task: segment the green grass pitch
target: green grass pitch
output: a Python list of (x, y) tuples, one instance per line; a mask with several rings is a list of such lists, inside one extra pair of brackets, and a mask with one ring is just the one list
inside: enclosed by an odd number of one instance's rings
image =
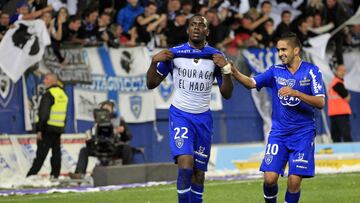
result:
[[(141, 188), (125, 189), (115, 191), (78, 193), (71, 193), (61, 194), (59, 193), (51, 194), (16, 196), (0, 197), (0, 202), (14, 202), (25, 203), (29, 202), (40, 203), (111, 203), (164, 203), (177, 202), (176, 189), (175, 184)], [(351, 203), (360, 202), (360, 173), (345, 173), (343, 174), (338, 174), (318, 175), (314, 178), (310, 179), (304, 179), (302, 183), (302, 189), (300, 202), (311, 203)], [(263, 202), (262, 185), (262, 179), (255, 180), (239, 181), (206, 181), (205, 186), (204, 203), (237, 203), (241, 202), (248, 203), (252, 203)], [(284, 202), (286, 186), (286, 178), (282, 177), (279, 182), (279, 187), (278, 202)]]

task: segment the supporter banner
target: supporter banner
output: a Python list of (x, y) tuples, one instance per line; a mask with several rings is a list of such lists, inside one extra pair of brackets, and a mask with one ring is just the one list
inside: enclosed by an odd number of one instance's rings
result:
[[(37, 145), (36, 144), (36, 135), (4, 135), (0, 137), (0, 177), (1, 181), (0, 186), (2, 188), (12, 188), (25, 183), (25, 177), (32, 164), (35, 157)], [(68, 175), (69, 172), (74, 172), (78, 158), (79, 151), (85, 144), (85, 134), (73, 134), (71, 135), (62, 135), (61, 144), (62, 161), (61, 162), (61, 175)], [(48, 176), (51, 170), (50, 161), (51, 154), (50, 151), (38, 175), (43, 176)], [(90, 157), (87, 172), (91, 172), (97, 160), (94, 157)]]
[(142, 47), (137, 47), (135, 48), (128, 48), (112, 49), (106, 50), (102, 48), (97, 49), (97, 53), (93, 50), (88, 53), (92, 75), (92, 83), (88, 85), (83, 84), (77, 85), (74, 91), (74, 101), (78, 104), (84, 102), (88, 104), (87, 106), (81, 109), (75, 109), (76, 113), (75, 116), (76, 120), (85, 120), (89, 121), (93, 120), (92, 117), (91, 107), (98, 103), (111, 98), (116, 103), (119, 110), (118, 114), (122, 115), (128, 123), (140, 123), (155, 120), (155, 104), (152, 91), (149, 91), (146, 86), (146, 72), (149, 65), (149, 60), (150, 58), (147, 51)]
[(9, 104), (9, 103), (13, 97), (14, 89), (14, 85), (15, 85), (9, 77), (0, 69), (0, 104), (1, 108), (7, 108)]
[(46, 27), (43, 20), (34, 20), (32, 21), (19, 21), (15, 22), (14, 27), (8, 30), (5, 35), (0, 44), (0, 66), (5, 73), (10, 77), (12, 81), (16, 82), (22, 75), (27, 68), (39, 61), (40, 61), (43, 55), (45, 47), (50, 44), (50, 38)]
[(24, 85), (23, 97), (24, 109), (24, 115), (25, 125), (26, 123), (25, 130), (27, 131), (32, 131), (35, 125), (35, 118), (38, 113), (38, 111), (42, 94), (44, 94), (46, 90), (46, 86), (42, 83), (44, 76), (44, 75), (35, 65), (33, 70), (29, 71), (25, 74), (23, 85)]
[(360, 84), (359, 80), (360, 72), (360, 61), (359, 59), (360, 53), (359, 49), (355, 50), (350, 51), (352, 52), (346, 53), (344, 55), (344, 64), (347, 70), (347, 72), (344, 79), (346, 88), (349, 90), (356, 92), (360, 92)]
[(89, 59), (86, 50), (82, 48), (68, 49), (61, 49), (61, 55), (65, 58), (65, 63), (61, 64), (58, 59), (55, 55), (52, 48), (50, 47), (45, 50), (41, 66), (48, 69), (52, 72), (57, 74), (61, 80), (65, 83), (91, 83), (91, 76), (89, 64)]
[[(249, 48), (251, 49), (244, 50), (243, 53), (244, 58), (250, 69), (253, 73), (255, 75), (262, 73), (269, 67), (274, 64), (281, 63), (279, 57), (277, 56), (277, 52), (275, 48), (267, 49), (253, 48)], [(251, 93), (255, 105), (259, 113), (263, 120), (263, 127), (264, 141), (267, 142), (268, 134), (269, 134), (272, 122), (271, 121), (271, 99), (268, 92), (266, 88), (263, 88), (259, 91), (253, 90)]]

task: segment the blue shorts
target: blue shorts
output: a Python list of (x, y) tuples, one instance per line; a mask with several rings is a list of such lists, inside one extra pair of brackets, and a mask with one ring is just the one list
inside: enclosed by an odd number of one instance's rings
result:
[(292, 133), (291, 135), (287, 135), (276, 133), (270, 132), (267, 147), (266, 145), (265, 155), (260, 168), (260, 171), (267, 172), (275, 172), (283, 176), (286, 164), (288, 163), (289, 170), (288, 175), (298, 175), (304, 177), (313, 177), (315, 173), (314, 152), (315, 144), (314, 140), (316, 131), (314, 129), (310, 130), (302, 130), (296, 133)]
[(169, 113), (169, 119), (170, 145), (173, 159), (176, 161), (177, 156), (182, 155), (192, 155), (194, 158), (194, 167), (198, 169), (203, 171), (207, 171), (207, 167), (210, 155), (213, 130), (213, 123), (211, 111), (209, 110), (203, 113), (197, 114), (188, 113), (180, 110), (171, 105)]

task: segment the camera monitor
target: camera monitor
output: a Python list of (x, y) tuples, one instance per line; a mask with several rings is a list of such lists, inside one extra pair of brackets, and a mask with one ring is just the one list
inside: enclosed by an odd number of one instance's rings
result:
[(108, 110), (104, 109), (94, 109), (93, 114), (94, 112), (94, 116), (95, 122), (99, 124), (104, 123), (111, 123), (111, 116)]

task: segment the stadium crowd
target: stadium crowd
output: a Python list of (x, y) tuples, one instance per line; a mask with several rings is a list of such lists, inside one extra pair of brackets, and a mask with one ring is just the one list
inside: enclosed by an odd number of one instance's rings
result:
[[(60, 62), (67, 63), (60, 53), (59, 49), (67, 44), (77, 44), (85, 46), (99, 45), (105, 43), (111, 47), (146, 45), (150, 49), (157, 47), (164, 48), (174, 46), (187, 41), (187, 35), (186, 30), (188, 19), (196, 13), (204, 15), (210, 23), (210, 35), (207, 40), (209, 44), (231, 55), (237, 55), (239, 48), (256, 47), (272, 47), (280, 34), (286, 31), (294, 31), (305, 46), (309, 46), (307, 40), (312, 37), (326, 32), (330, 32), (339, 26), (355, 13), (359, 5), (359, 1), (351, 0), (303, 0), (293, 1), (289, 0), (253, 1), (227, 0), (201, 0), (197, 1), (185, 0), (130, 0), (124, 1), (104, 0), (100, 1), (94, 0), (78, 0), (74, 1), (60, 0), (22, 0), (16, 1), (16, 5), (12, 3), (15, 8), (11, 9), (11, 0), (1, 0), (0, 5), (0, 41), (12, 24), (18, 20), (34, 19), (39, 18), (45, 21), (52, 39), (52, 47)], [(342, 54), (344, 46), (349, 47), (360, 46), (360, 25), (347, 26), (340, 32), (332, 37), (329, 47), (336, 47), (334, 54), (338, 65), (343, 63)], [(243, 12), (241, 2), (248, 2), (250, 10)]]

